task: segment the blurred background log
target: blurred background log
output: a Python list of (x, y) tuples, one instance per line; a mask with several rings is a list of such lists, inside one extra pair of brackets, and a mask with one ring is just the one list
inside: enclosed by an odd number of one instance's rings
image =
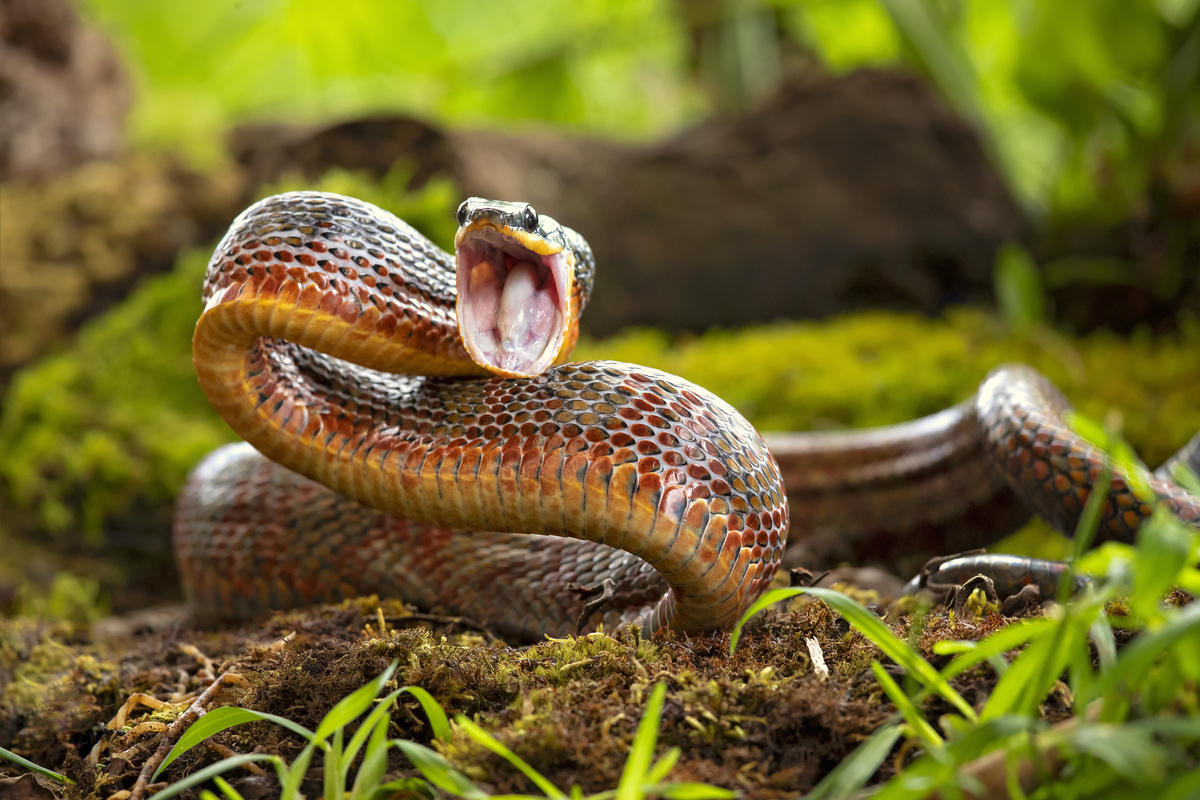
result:
[(631, 324), (697, 332), (711, 326), (830, 315), (865, 307), (935, 312), (949, 302), (980, 302), (990, 296), (992, 262), (1001, 242), (1023, 236), (1021, 216), (970, 127), (946, 109), (920, 80), (898, 73), (869, 70), (843, 77), (807, 75), (788, 79), (761, 107), (738, 119), (711, 119), (660, 143), (644, 146), (623, 145), (544, 132), (516, 135), (477, 131), (439, 131), (416, 120), (399, 117), (355, 121), (308, 132), (274, 126), (241, 129), (232, 136), (232, 149), (255, 185), (294, 170), (314, 179), (332, 165), (384, 174), (402, 157), (414, 163), (414, 187), (438, 173), (449, 173), (465, 194), (525, 201), (586, 235), (600, 263), (595, 297), (584, 322), (588, 331), (601, 336)]
[(114, 157), (124, 149), (124, 119), (133, 99), (130, 81), (114, 47), (100, 31), (82, 24), (69, 0), (3, 0), (0, 4), (0, 180), (46, 177), (94, 159)]

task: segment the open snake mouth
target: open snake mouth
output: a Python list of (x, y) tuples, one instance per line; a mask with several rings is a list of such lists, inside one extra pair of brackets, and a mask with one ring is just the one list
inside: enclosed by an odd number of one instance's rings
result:
[[(568, 323), (570, 264), (566, 251), (541, 254), (524, 245), (507, 232), (487, 224), (462, 232), (456, 251), (459, 329), (465, 346), (472, 359), (492, 372), (511, 377), (529, 377), (539, 374), (553, 364), (562, 346)], [(531, 239), (530, 244), (546, 246), (545, 240)]]

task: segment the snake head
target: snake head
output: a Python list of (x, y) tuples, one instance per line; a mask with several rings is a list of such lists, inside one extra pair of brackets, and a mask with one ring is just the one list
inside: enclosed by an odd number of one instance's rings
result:
[(590, 286), (580, 286), (580, 272), (590, 276), (590, 251), (578, 235), (548, 217), (539, 215), (529, 204), (469, 198), (458, 208), (459, 229), (455, 239), (457, 270), (457, 313), (460, 336), (468, 353), (477, 364), (504, 377), (533, 377), (567, 358), (578, 337), (578, 318)]

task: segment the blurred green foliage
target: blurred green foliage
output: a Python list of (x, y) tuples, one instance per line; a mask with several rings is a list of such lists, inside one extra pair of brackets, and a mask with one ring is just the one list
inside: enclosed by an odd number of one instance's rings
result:
[(45, 587), (27, 583), (19, 588), (13, 612), (14, 616), (27, 616), (49, 621), (63, 621), (84, 627), (106, 616), (110, 612), (108, 599), (101, 590), (100, 580), (92, 576), (80, 576), (67, 571), (56, 573), (50, 585)]
[(536, 120), (623, 136), (663, 130), (696, 110), (697, 102), (682, 80), (685, 52), (668, 4), (662, 0), (492, 0), (484, 4), (470, 0), (345, 0), (335, 5), (315, 0), (216, 0), (200, 4), (147, 3), (142, 0), (79, 0), (82, 8), (112, 31), (134, 67), (141, 96), (132, 120), (138, 138), (213, 155), (227, 126), (253, 118), (296, 123), (338, 119), (385, 109), (407, 111), (453, 123), (502, 123), (509, 120)]
[(1200, 3), (1195, 0), (494, 0), (485, 4), (465, 0), (345, 0), (334, 7), (312, 0), (225, 0), (180, 6), (132, 0), (78, 0), (85, 10), (113, 33), (134, 68), (140, 98), (131, 121), (137, 139), (217, 157), (223, 129), (253, 118), (306, 123), (386, 110), (414, 113), (447, 123), (498, 126), (533, 120), (623, 139), (662, 135), (712, 111), (737, 111), (765, 93), (782, 73), (819, 63), (835, 73), (863, 66), (899, 65), (925, 73), (959, 112), (976, 123), (1016, 194), (1031, 211), (1110, 224), (1140, 210), (1155, 186), (1172, 196), (1189, 194), (1200, 148)]
[(1047, 298), (1042, 276), (1027, 249), (1013, 241), (1003, 245), (997, 253), (994, 271), (995, 294), (998, 312), (1013, 329), (1024, 333), (1029, 331), (1036, 325), (1047, 321)]

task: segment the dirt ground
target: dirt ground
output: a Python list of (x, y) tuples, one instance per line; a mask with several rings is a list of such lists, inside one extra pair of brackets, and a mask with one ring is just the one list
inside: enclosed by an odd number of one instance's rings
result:
[[(235, 629), (205, 630), (192, 626), (183, 607), (165, 607), (100, 622), (87, 631), (26, 619), (4, 620), (0, 628), (0, 738), (19, 754), (76, 781), (67, 788), (27, 777), (0, 787), (18, 798), (102, 798), (131, 789), (169, 724), (221, 673), (231, 673), (207, 707), (233, 704), (284, 716), (312, 729), (336, 702), (399, 660), (395, 683), (426, 688), (451, 716), (459, 712), (476, 720), (563, 790), (578, 782), (586, 792), (615, 788), (651, 687), (662, 680), (667, 686), (658, 751), (677, 745), (683, 752), (669, 779), (706, 782), (766, 799), (806, 792), (895, 712), (872, 675), (870, 662), (878, 659), (903, 683), (903, 672), (824, 603), (800, 601), (768, 611), (751, 622), (731, 657), (728, 634), (685, 636), (666, 632), (647, 639), (631, 629), (513, 647), (464, 621), (418, 614), (396, 602), (363, 599), (286, 614)], [(171, 782), (232, 753), (277, 753), (290, 762), (302, 749), (304, 740), (273, 724), (261, 722), (231, 728), (183, 756), (163, 774)], [(939, 607), (927, 613), (896, 615), (894, 630), (916, 644), (938, 668), (946, 659), (932, 654), (932, 644), (943, 639), (979, 639), (1012, 621), (998, 613), (950, 615)], [(436, 745), (455, 767), (493, 792), (534, 791), (535, 787), (503, 760), (456, 730), (449, 745)], [(432, 732), (418, 704), (409, 697), (394, 713), (389, 736), (430, 744)], [(997, 678), (986, 665), (967, 672), (952, 682), (968, 701), (981, 707)], [(226, 776), (248, 800), (278, 795), (275, 779), (234, 771)], [(918, 752), (901, 741), (874, 779), (885, 780)], [(1069, 698), (1052, 696), (1042, 710), (1050, 723), (1069, 716)], [(416, 775), (408, 761), (392, 749), (389, 775)], [(307, 797), (321, 796), (319, 757), (303, 789)], [(924, 707), (931, 721), (950, 709), (935, 698)], [(0, 780), (25, 771), (0, 761)], [(814, 666), (810, 648), (816, 643), (828, 670)], [(858, 599), (871, 607), (878, 593), (859, 590)], [(156, 708), (127, 701), (145, 695)]]

